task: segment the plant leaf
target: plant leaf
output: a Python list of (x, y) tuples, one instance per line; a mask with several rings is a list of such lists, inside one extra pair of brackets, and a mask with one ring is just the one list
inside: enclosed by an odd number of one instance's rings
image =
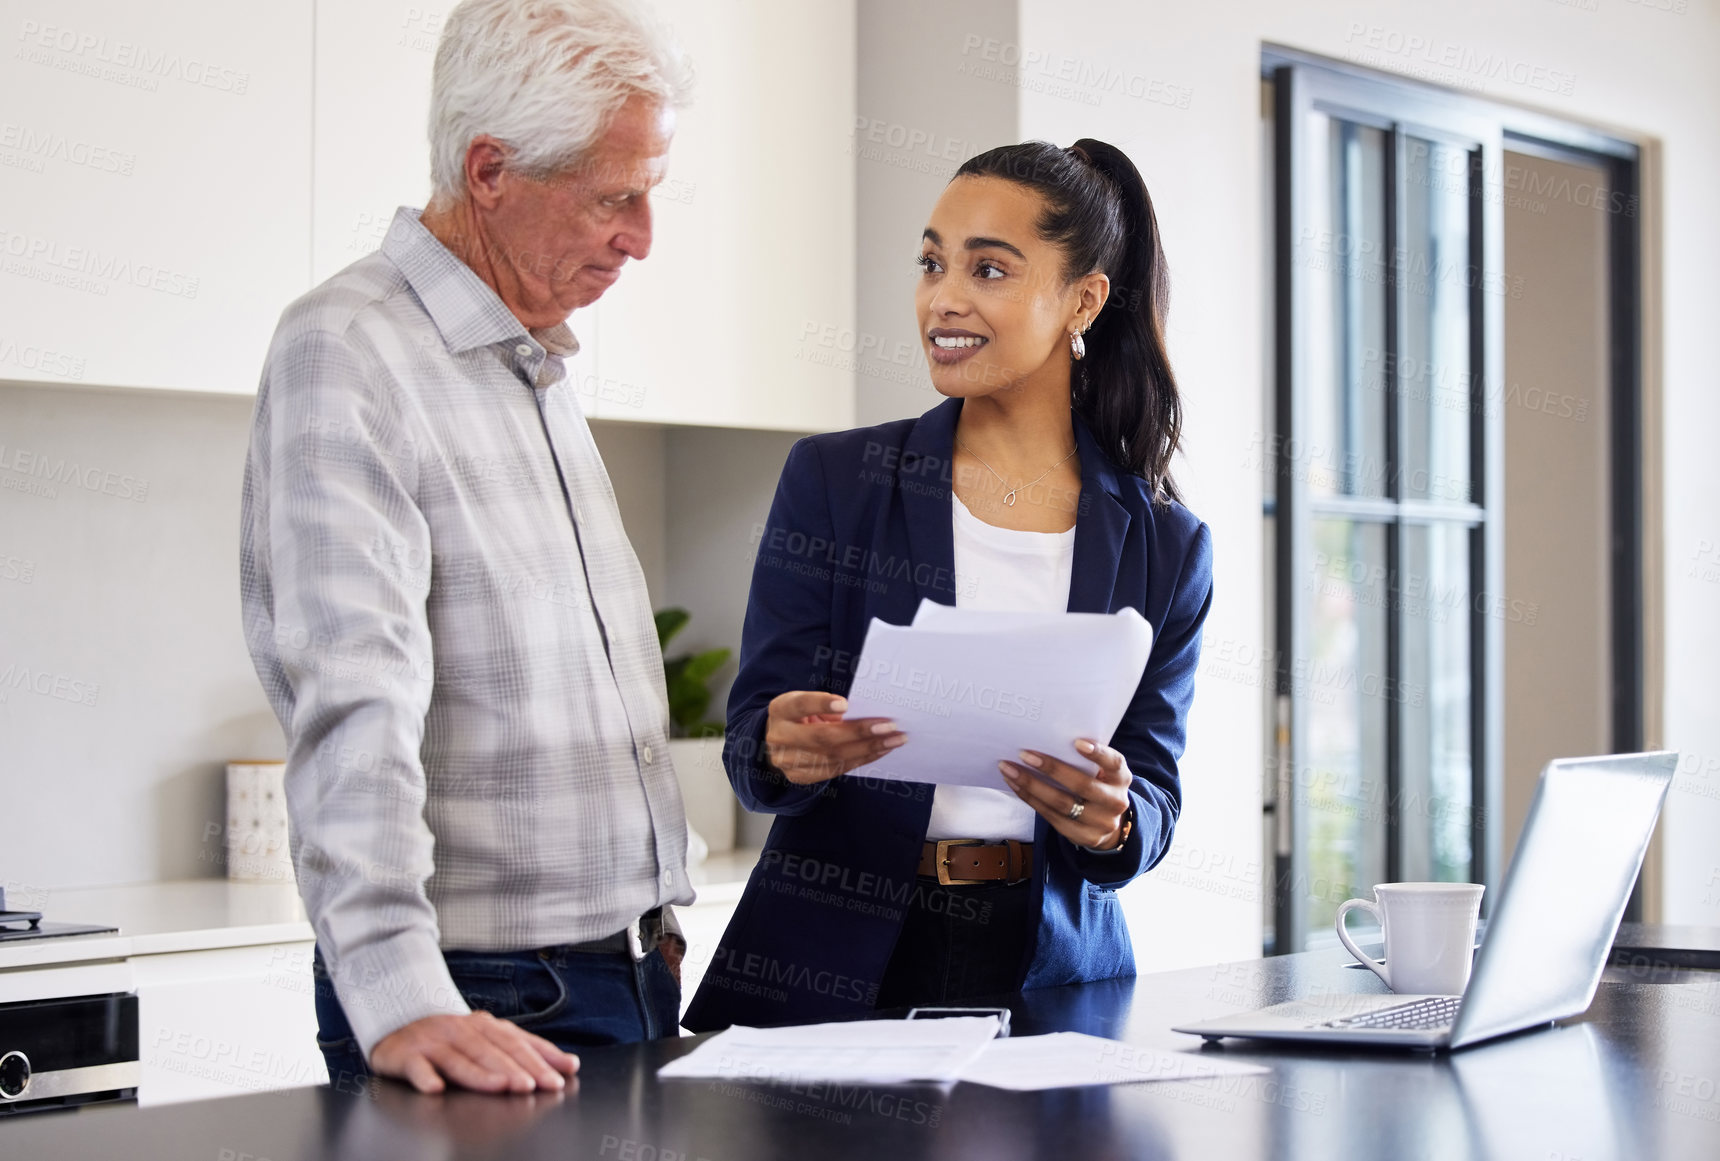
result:
[(717, 648), (692, 655), (685, 659), (686, 663), (682, 679), (697, 681), (704, 684), (728, 659), (731, 652), (728, 648)]
[(654, 618), (660, 649), (666, 649), (668, 643), (690, 620), (690, 613), (683, 608), (671, 607), (656, 611)]

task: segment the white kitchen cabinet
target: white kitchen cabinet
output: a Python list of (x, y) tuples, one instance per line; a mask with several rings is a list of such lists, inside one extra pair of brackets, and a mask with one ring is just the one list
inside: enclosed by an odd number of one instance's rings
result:
[(854, 341), (855, 219), (853, 158), (848, 148), (855, 114), (855, 15), (849, 0), (668, 0), (657, 5), (691, 56), (698, 76), (692, 106), (680, 112), (666, 180), (656, 196), (653, 253), (642, 263), (631, 263), (597, 306), (598, 374), (606, 390), (593, 414), (617, 420), (812, 431), (851, 426), (854, 412), (852, 356), (818, 338), (832, 333)]
[[(312, 194), (312, 278), (317, 284), (380, 246), (395, 212), (401, 206), (424, 208), (431, 192), (428, 123), (434, 55), (449, 5), (409, 5), (389, 0), (316, 0), (314, 175)], [(569, 364), (569, 375), (588, 416), (604, 389), (596, 370), (596, 327), (592, 310), (576, 312), (570, 323), (581, 344), (581, 352)]]
[(451, 4), (430, 7), (385, 0), (316, 0), (316, 21), (312, 278), (316, 283), (379, 247), (397, 206), (424, 207), (430, 188), (427, 124), (433, 59), (443, 16)]
[[(0, 78), (0, 379), (252, 392), (279, 312), (301, 292), (378, 246), (397, 205), (423, 205), (429, 193), (427, 124), (431, 69), (444, 11), (387, 0), (292, 0), (264, 6), (190, 0), (141, 5), (115, 0), (26, 0), (13, 6), (12, 55)], [(693, 59), (698, 78), (693, 105), (681, 113), (667, 182), (657, 191), (655, 251), (572, 323), (584, 349), (570, 371), (587, 415), (627, 421), (813, 431), (851, 425), (854, 411), (854, 181), (850, 143), (855, 103), (855, 25), (853, 0), (668, 0), (657, 5)]]
[(0, 1004), (5, 1004), (111, 993), (127, 993), (135, 990), (135, 977), (130, 962), (123, 960), (98, 960), (90, 962), (63, 963), (27, 970), (0, 970)]
[(283, 306), (307, 288), (310, 216), (311, 0), (288, 0), (262, 5), (203, 0), (140, 4), (132, 0), (23, 0), (5, 5), (5, 60), (0, 79), (0, 379), (240, 392), (254, 392), (270, 334)]
[(133, 957), (131, 963), (139, 1004), (141, 1076), (138, 1095), (140, 1105), (164, 1104), (327, 1083), (327, 1069), (317, 1044), (311, 964), (314, 944), (309, 941)]
[(0, 1003), (66, 996), (134, 992), (139, 996), (140, 1104), (158, 1104), (325, 1083), (326, 1069), (317, 1046), (311, 956), (315, 944), (295, 887), (289, 883), (244, 883), (208, 879), (52, 891), (40, 905), (51, 921), (110, 925), (118, 931), (0, 944)]
[[(853, 376), (839, 343), (854, 338), (853, 169), (847, 146), (853, 125), (855, 20), (847, 0), (674, 0), (656, 5), (692, 58), (698, 77), (693, 105), (680, 113), (667, 179), (654, 195), (655, 237), (651, 257), (631, 264), (599, 302), (570, 320), (583, 348), (569, 374), (587, 416), (628, 421), (816, 431), (847, 426), (853, 422)], [(319, 0), (317, 7), (314, 269), (318, 281), (378, 246), (397, 205), (422, 206), (429, 193), (428, 114), (432, 62), (445, 11), (387, 0)]]

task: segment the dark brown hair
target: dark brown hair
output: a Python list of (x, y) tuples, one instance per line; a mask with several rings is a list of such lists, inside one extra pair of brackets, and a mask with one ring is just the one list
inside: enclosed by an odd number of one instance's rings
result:
[(1164, 323), (1168, 306), (1169, 278), (1152, 201), (1138, 169), (1118, 147), (1092, 139), (1081, 139), (1067, 150), (1039, 140), (995, 148), (965, 161), (954, 176), (989, 176), (1011, 181), (1040, 193), (1046, 206), (1037, 223), (1039, 237), (1063, 250), (1065, 283), (1098, 270), (1110, 279), (1109, 297), (1085, 338), (1087, 356), (1074, 364), (1071, 384), (1073, 408), (1117, 467), (1148, 481), (1155, 499), (1181, 501), (1169, 467), (1180, 444), (1182, 413), (1179, 389), (1165, 350)]

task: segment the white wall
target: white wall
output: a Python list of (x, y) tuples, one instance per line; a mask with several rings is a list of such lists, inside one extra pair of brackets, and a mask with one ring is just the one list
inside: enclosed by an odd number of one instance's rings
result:
[[(1528, 196), (1505, 206), (1505, 270), (1524, 279), (1523, 294), (1506, 302), (1505, 381), (1509, 389), (1489, 409), (1502, 417), (1507, 465), (1533, 465), (1535, 470), (1509, 470), (1505, 482), (1505, 594), (1534, 612), (1504, 623), (1505, 704), (1504, 739), (1505, 761), (1503, 859), (1508, 864), (1543, 768), (1549, 759), (1606, 752), (1611, 743), (1610, 447), (1606, 263), (1608, 219), (1571, 199)], [(1602, 169), (1509, 153), (1507, 163), (1521, 166), (1543, 189), (1550, 179), (1605, 186)]]
[(999, 86), (976, 86), (961, 72), (962, 46), (969, 35), (1010, 38), (1017, 20), (1015, 0), (866, 0), (858, 9), (858, 93), (852, 141), (857, 191), (857, 325), (848, 333), (828, 319), (802, 320), (803, 347), (850, 360), (856, 371), (856, 416), (862, 426), (919, 414), (942, 400), (932, 387), (919, 342), (913, 300), (919, 239), (933, 204), (961, 162), (989, 148), (1017, 140), (1019, 119), (1012, 93)]
[[(247, 396), (0, 385), (0, 679), (0, 795), (9, 805), (0, 854), (0, 886), (38, 902), (45, 888), (221, 875), (225, 810), (223, 767), (227, 758), (281, 758), (281, 733), (252, 667), (241, 633), (238, 575), (240, 485), (253, 401)], [(87, 488), (65, 483), (31, 493), (29, 474), (13, 470), (20, 453), (35, 463), (73, 464)]]
[(615, 491), (618, 509), (646, 580), (653, 608), (663, 607), (666, 588), (666, 571), (668, 566), (667, 513), (664, 430), (659, 426), (590, 420), (589, 424)]
[(792, 433), (695, 428), (665, 428), (665, 481), (669, 502), (666, 514), (668, 562), (664, 603), (686, 608), (693, 617), (669, 650), (673, 654), (722, 647), (737, 655), (713, 677), (710, 716), (721, 721), (726, 713), (728, 689), (734, 677), (757, 544), (783, 465), (797, 436)]
[[(0, 884), (17, 900), (41, 901), (51, 888), (222, 875), (226, 760), (283, 757), (281, 731), (259, 685), (242, 640), (238, 595), (239, 488), (254, 400), (241, 396), (0, 384), (0, 795), (13, 805), (13, 824), (0, 844)], [(678, 603), (694, 615), (674, 649), (738, 648), (754, 549), (753, 526), (763, 520), (794, 434), (592, 422), (655, 607)], [(21, 489), (30, 476), (10, 469), (18, 454), (93, 470), (91, 489), (61, 483), (49, 494)], [(711, 714), (722, 717), (733, 662), (718, 675)], [(46, 674), (48, 694), (31, 692)]]
[[(1650, 366), (1661, 398), (1649, 401), (1652, 489), (1665, 493), (1664, 546), (1649, 565), (1664, 572), (1664, 665), (1654, 674), (1665, 694), (1649, 711), (1662, 743), (1691, 754), (1667, 804), (1664, 826), (1664, 920), (1677, 923), (1720, 923), (1720, 690), (1713, 659), (1720, 650), (1720, 460), (1710, 448), (1720, 424), (1720, 392), (1714, 391), (1710, 337), (1720, 297), (1712, 272), (1720, 255), (1720, 224), (1711, 197), (1720, 182), (1720, 79), (1711, 66), (1720, 49), (1720, 8), (1694, 2), (1680, 15), (1646, 4), (1605, 0), (1596, 11), (1539, 0), (1408, 2), (1234, 0), (1221, 8), (1121, 0), (1020, 0), (1019, 50), (1047, 64), (1027, 73), (1049, 89), (1021, 88), (1021, 134), (1065, 143), (1084, 134), (1115, 141), (1134, 156), (1153, 192), (1173, 271), (1172, 354), (1188, 398), (1186, 481), (1193, 509), (1213, 524), (1217, 554), (1215, 606), (1206, 640), (1258, 643), (1262, 590), (1258, 553), (1261, 485), (1249, 450), (1265, 428), (1260, 389), (1267, 357), (1258, 316), (1263, 284), (1257, 77), (1263, 40), (1472, 88), (1488, 96), (1639, 134), (1651, 148), (1644, 226), (1663, 252), (1648, 274)], [(1226, 860), (1258, 863), (1260, 704), (1252, 687), (1207, 679), (1197, 693), (1185, 779), (1189, 799), (1181, 837), (1220, 854), (1203, 893), (1166, 891), (1153, 897), (1166, 932), (1185, 921), (1216, 929), (1206, 947), (1241, 947), (1254, 913), (1225, 895), (1237, 885)], [(1109, 92), (1078, 82), (1106, 68), (1122, 73), (1125, 89)], [(1498, 78), (1474, 77), (1461, 66), (1490, 58), (1510, 62)]]
[[(1261, 368), (1249, 358), (1258, 343), (1257, 185), (1221, 191), (1240, 221), (1228, 225), (1225, 245), (1237, 248), (1226, 268), (1205, 262), (1206, 239), (1183, 225), (1209, 196), (1191, 181), (1171, 181), (1171, 170), (1191, 172), (1217, 147), (1245, 154), (1257, 147), (1259, 86), (1247, 68), (1230, 77), (1223, 96), (1211, 90), (1205, 72), (1179, 64), (1189, 46), (1126, 33), (1172, 19), (1196, 27), (1219, 22), (1211, 9), (1122, 4), (1102, 15), (1062, 5), (890, 1), (861, 5), (858, 128), (860, 339), (881, 353), (859, 362), (857, 413), (864, 424), (921, 412), (939, 401), (926, 376), (912, 315), (912, 253), (930, 208), (960, 161), (995, 146), (1037, 136), (1065, 144), (1081, 136), (1102, 136), (1130, 149), (1158, 197), (1176, 288), (1172, 319), (1173, 354), (1187, 396), (1189, 455), (1176, 469), (1194, 511), (1213, 525), (1216, 541), (1215, 604), (1206, 640), (1260, 641), (1260, 498), (1257, 478), (1239, 470), (1246, 440), (1230, 450), (1232, 428), (1257, 423)], [(1258, 956), (1261, 940), (1260, 687), (1202, 679), (1198, 684), (1183, 775), (1185, 808), (1168, 864), (1123, 892), (1140, 970)], [(1191, 124), (1189, 111), (1138, 100), (1104, 99), (1098, 106), (1034, 94), (1032, 87), (1064, 83), (1018, 67), (1020, 51), (1055, 50), (1196, 86), (1229, 116), (1223, 126)], [(1171, 146), (1162, 152), (1144, 150), (1142, 142), (1164, 136)], [(893, 357), (903, 342), (914, 353), (904, 364)], [(1235, 265), (1253, 261), (1241, 289)]]
[[(973, 67), (1020, 78), (1021, 136), (1065, 144), (1089, 136), (1119, 145), (1135, 160), (1153, 197), (1173, 281), (1167, 339), (1185, 402), (1185, 453), (1174, 469), (1190, 508), (1213, 528), (1215, 555), (1214, 593), (1182, 770), (1184, 807), (1172, 852), (1163, 867), (1133, 887), (1127, 903), (1142, 967), (1169, 967), (1259, 955), (1265, 878), (1261, 855), (1262, 666), (1218, 667), (1213, 660), (1247, 648), (1262, 656), (1261, 476), (1252, 455), (1260, 432), (1263, 361), (1260, 209), (1258, 39), (1248, 30), (1253, 4), (1226, 5), (1223, 15), (1199, 5), (1021, 1), (1021, 28), (1009, 47), (980, 44), (969, 49)], [(1107, 91), (1098, 71), (1122, 78), (1121, 89)]]
[[(591, 428), (615, 489), (622, 518), (644, 572), (654, 608), (677, 606), (687, 609), (692, 619), (670, 646), (670, 655), (724, 647), (738, 655), (757, 540), (788, 452), (798, 435), (787, 432), (630, 424), (595, 419)], [(713, 676), (709, 716), (721, 721), (737, 666), (735, 657)]]

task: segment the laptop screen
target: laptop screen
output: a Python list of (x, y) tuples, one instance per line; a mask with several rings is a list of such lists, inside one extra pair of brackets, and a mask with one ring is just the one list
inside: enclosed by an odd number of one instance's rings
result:
[(1555, 760), (1544, 769), (1453, 1031), (1452, 1047), (1581, 1013), (1592, 1000), (1677, 763), (1676, 752)]

